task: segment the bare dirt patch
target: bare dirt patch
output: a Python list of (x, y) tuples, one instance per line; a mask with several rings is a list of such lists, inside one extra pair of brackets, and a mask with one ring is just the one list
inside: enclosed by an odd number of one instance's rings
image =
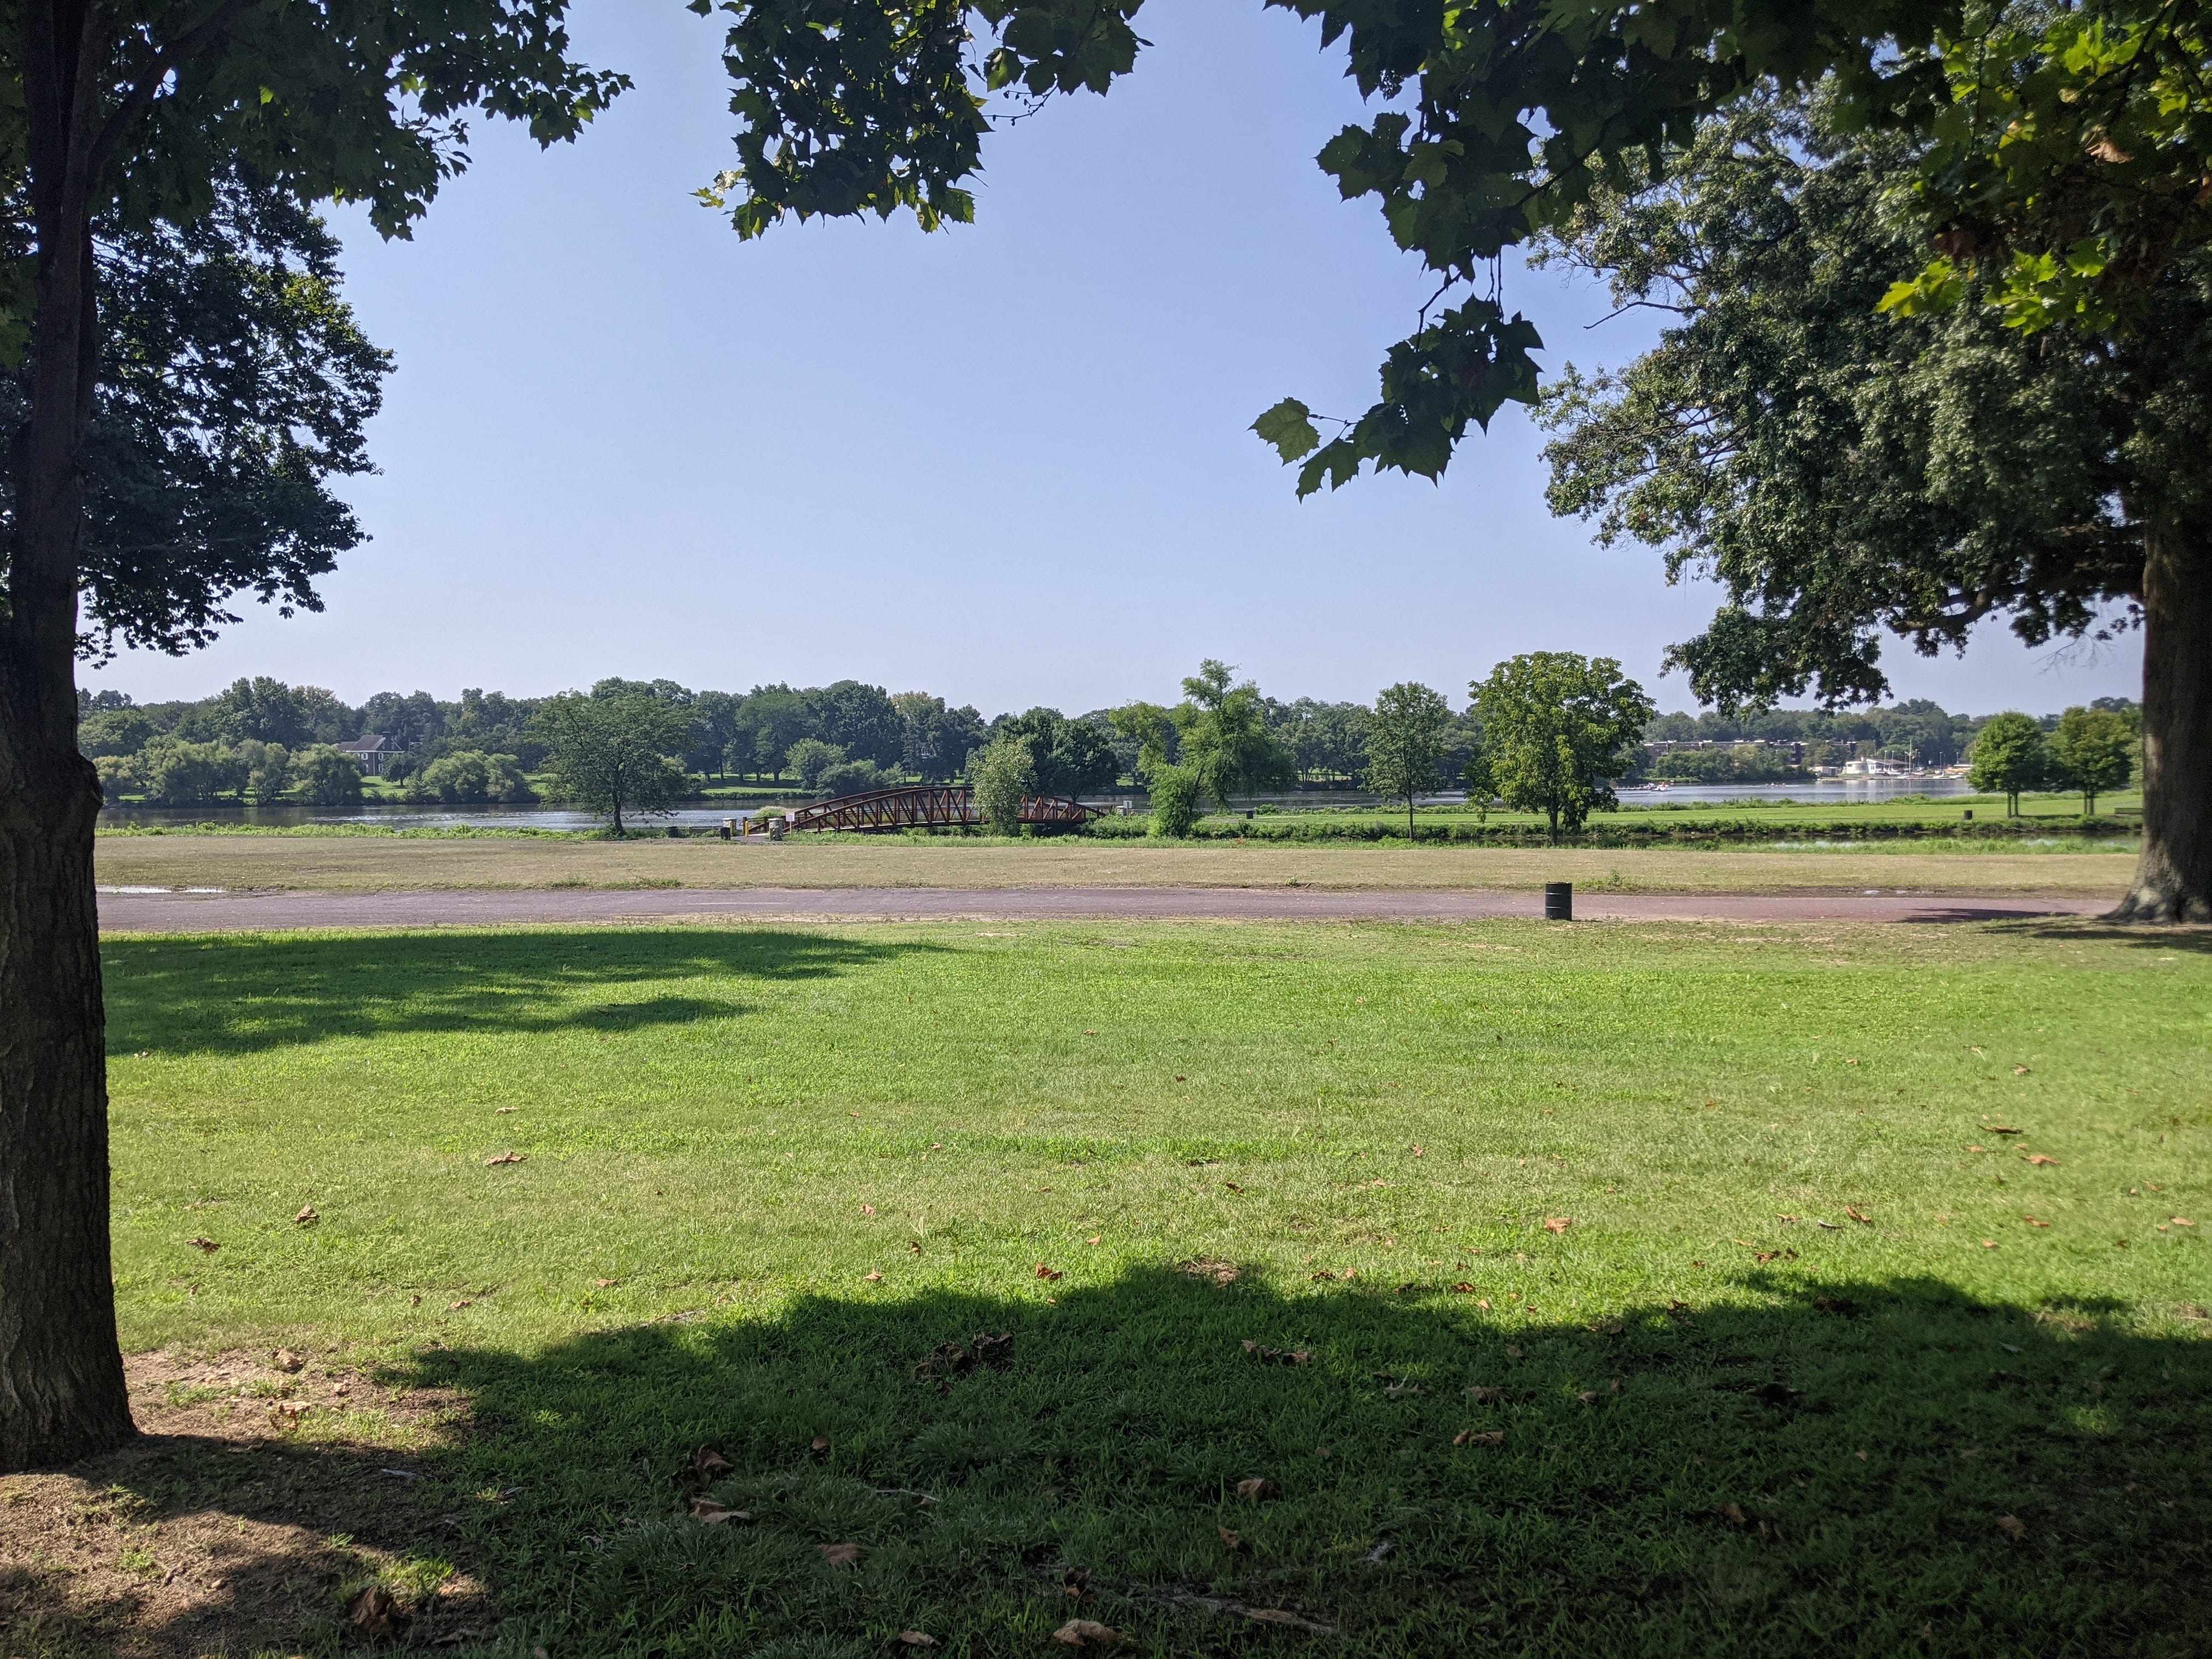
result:
[(125, 1362), (140, 1439), (117, 1452), (56, 1472), (0, 1477), (0, 1651), (9, 1659), (185, 1659), (326, 1649), (367, 1640), (347, 1623), (348, 1603), (373, 1585), (386, 1589), (404, 1620), (404, 1640), (447, 1650), (492, 1626), (489, 1599), (460, 1559), (466, 1549), (442, 1484), (419, 1468), (420, 1455), (450, 1444), (467, 1426), (464, 1402), (447, 1391), (387, 1387), (339, 1352), (283, 1357), (232, 1354), (198, 1359), (155, 1352)]

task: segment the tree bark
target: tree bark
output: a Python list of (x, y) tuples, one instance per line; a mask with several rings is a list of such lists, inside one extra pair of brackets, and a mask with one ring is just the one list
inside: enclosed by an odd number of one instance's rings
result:
[(104, 1021), (92, 836), (100, 799), (95, 773), (76, 747), (76, 562), (84, 486), (76, 462), (97, 380), (97, 331), (91, 236), (91, 173), (101, 104), (102, 21), (73, 0), (33, 0), (19, 10), (30, 191), (38, 246), (27, 420), (13, 435), (14, 514), (0, 634), (0, 1471), (61, 1463), (113, 1447), (133, 1435), (117, 1336), (111, 1267)]
[(2132, 922), (2212, 922), (2212, 537), (2172, 523), (2146, 526), (2146, 568), (2142, 599), (2145, 633), (2143, 714), (2144, 825), (2142, 850), (2129, 893), (2108, 919)]

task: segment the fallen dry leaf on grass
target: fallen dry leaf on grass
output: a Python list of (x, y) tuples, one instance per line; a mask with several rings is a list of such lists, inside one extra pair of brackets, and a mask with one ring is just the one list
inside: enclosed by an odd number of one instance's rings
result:
[(2006, 1515), (1997, 1518), (1996, 1524), (2011, 1536), (2017, 1538), (2024, 1536), (2027, 1528), (2016, 1516)]
[(1501, 1430), (1480, 1431), (1463, 1430), (1454, 1437), (1453, 1445), (1502, 1445), (1504, 1438), (1504, 1431)]
[(1115, 1645), (1121, 1639), (1121, 1633), (1114, 1628), (1094, 1620), (1079, 1619), (1067, 1621), (1052, 1633), (1055, 1641), (1073, 1646), (1107, 1648)]
[(1103, 1240), (1103, 1236), (1092, 1236), (1086, 1241), (1089, 1245), (1095, 1246), (1100, 1245)]
[(1224, 1547), (1232, 1553), (1239, 1552), (1242, 1547), (1241, 1534), (1232, 1529), (1218, 1526), (1217, 1530)]
[(2058, 1161), (2047, 1155), (2038, 1153), (2025, 1155), (2024, 1160), (2035, 1166), (2056, 1166)]
[(294, 1218), (295, 1224), (303, 1225), (312, 1225), (321, 1218), (317, 1212), (310, 1203), (302, 1207)]
[(1856, 1206), (1847, 1204), (1844, 1207), (1844, 1212), (1848, 1219), (1863, 1224), (1873, 1225), (1872, 1218), (1858, 1210)]
[(1982, 1241), (1982, 1247), (1987, 1249), (1995, 1249), (1998, 1248), (1997, 1241), (1986, 1239)]
[(908, 1630), (900, 1632), (895, 1639), (902, 1644), (910, 1648), (926, 1648), (938, 1645), (937, 1638), (918, 1631)]
[(976, 1362), (995, 1368), (1002, 1368), (1011, 1361), (1012, 1336), (1010, 1330), (998, 1333), (977, 1332), (971, 1340), (973, 1356)]
[(453, 1301), (449, 1304), (449, 1311), (458, 1311), (467, 1308), (472, 1305), (472, 1299), (464, 1298)]
[(1714, 1512), (1735, 1524), (1741, 1526), (1748, 1524), (1746, 1514), (1737, 1503), (1729, 1502), (1715, 1506)]
[(1985, 1126), (1989, 1132), (1996, 1134), (2010, 1136), (2021, 1134), (2024, 1131), (2015, 1127), (1991, 1124)]
[(216, 1241), (204, 1237), (198, 1237), (187, 1241), (189, 1246), (198, 1249), (204, 1253), (212, 1254), (221, 1247)]
[(2028, 1074), (2030, 1067), (2024, 1064), (2015, 1066), (2013, 1069), (2013, 1075), (2022, 1075)]
[(859, 1545), (851, 1543), (822, 1544), (817, 1547), (827, 1564), (834, 1567), (852, 1565), (858, 1559), (860, 1552)]
[(304, 1356), (289, 1348), (280, 1348), (272, 1354), (271, 1363), (275, 1369), (289, 1373), (296, 1372), (302, 1369), (307, 1362)]
[(1235, 1490), (1240, 1498), (1256, 1502), (1264, 1502), (1277, 1497), (1280, 1492), (1277, 1483), (1267, 1478), (1255, 1477), (1238, 1481)]
[(690, 1502), (689, 1511), (693, 1518), (709, 1525), (732, 1522), (751, 1522), (754, 1517), (748, 1512), (735, 1509), (704, 1497), (695, 1497)]
[(1589, 1323), (1588, 1328), (1592, 1333), (1609, 1336), (1616, 1336), (1623, 1334), (1624, 1325), (1619, 1320), (1601, 1319)]
[(371, 1641), (401, 1638), (412, 1621), (389, 1591), (380, 1585), (371, 1584), (360, 1591), (348, 1603), (348, 1619), (360, 1636)]
[(921, 1241), (917, 1238), (909, 1241), (908, 1249), (911, 1253), (920, 1256), (923, 1252), (923, 1246)]
[(701, 1444), (690, 1455), (676, 1477), (679, 1481), (703, 1485), (734, 1471), (732, 1463), (717, 1450)]
[(518, 1112), (520, 1109), (510, 1105), (496, 1109), (496, 1115), (511, 1115)]
[(1968, 1153), (1985, 1153), (1986, 1149), (1978, 1145), (1971, 1145), (1964, 1148)]
[(1523, 1350), (1517, 1346), (1507, 1345), (1504, 1350), (1505, 1353), (1510, 1358), (1516, 1360), (1523, 1358)]
[(1582, 1403), (1588, 1404), (1595, 1402), (1600, 1396), (1596, 1391), (1591, 1390), (1578, 1391), (1577, 1397)]
[(879, 1271), (872, 1270), (867, 1273), (864, 1275), (864, 1279), (868, 1282), (880, 1282), (883, 1276)]
[(1491, 1403), (1503, 1399), (1504, 1392), (1504, 1388), (1482, 1385), (1471, 1385), (1465, 1389), (1465, 1393), (1476, 1403)]
[(817, 1455), (828, 1450), (830, 1443), (826, 1436), (816, 1435), (810, 1443), (810, 1452)]
[(1048, 1281), (1056, 1281), (1063, 1277), (1062, 1272), (1050, 1267), (1045, 1264), (1037, 1263), (1034, 1270), (1034, 1274), (1036, 1279)]
[(865, 1217), (874, 1217), (877, 1213), (876, 1207), (872, 1205), (864, 1204), (860, 1207), (860, 1213)]
[(2039, 1229), (2046, 1229), (2051, 1224), (2048, 1222), (2031, 1215), (2026, 1215), (2023, 1218), (2026, 1224)]
[(489, 1158), (484, 1162), (487, 1167), (507, 1164), (516, 1164), (526, 1160), (526, 1156), (517, 1152), (509, 1152)]
[(1477, 1287), (1467, 1281), (1459, 1281), (1451, 1286), (1453, 1292), (1462, 1294), (1474, 1294)]
[(1242, 1343), (1245, 1352), (1265, 1363), (1302, 1364), (1308, 1363), (1312, 1356), (1310, 1349), (1287, 1350), (1264, 1346), (1251, 1340), (1246, 1340)]
[(606, 1278), (597, 1278), (593, 1281), (594, 1286), (601, 1289), (611, 1287), (617, 1284), (617, 1280)]
[(1571, 1224), (1571, 1217), (1546, 1218), (1543, 1223), (1544, 1229), (1555, 1234), (1563, 1234)]

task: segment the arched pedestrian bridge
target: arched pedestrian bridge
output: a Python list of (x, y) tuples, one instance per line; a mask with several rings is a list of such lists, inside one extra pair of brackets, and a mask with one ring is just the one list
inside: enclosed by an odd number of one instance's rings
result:
[[(862, 792), (799, 808), (786, 817), (787, 830), (859, 831), (980, 825), (983, 821), (967, 787), (924, 786)], [(1060, 796), (1024, 796), (1018, 819), (1024, 824), (1075, 827), (1105, 813), (1105, 809)]]

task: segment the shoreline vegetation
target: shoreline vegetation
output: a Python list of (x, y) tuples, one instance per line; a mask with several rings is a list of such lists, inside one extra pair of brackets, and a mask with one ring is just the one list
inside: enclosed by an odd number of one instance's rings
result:
[[(2112, 812), (2088, 817), (2069, 812), (1969, 818), (1966, 812), (2003, 809), (1985, 796), (1838, 805), (1756, 801), (1701, 807), (1685, 803), (1630, 806), (1592, 817), (1580, 832), (1553, 838), (1533, 814), (1476, 813), (1457, 804), (1417, 810), (1411, 826), (1387, 809), (1339, 806), (1306, 810), (1267, 807), (1200, 818), (1182, 838), (1158, 836), (1147, 816), (1109, 817), (1046, 839), (1171, 847), (1194, 843), (1595, 848), (1802, 846), (1908, 842), (1965, 848), (2049, 842), (2100, 853), (2132, 850), (2141, 821)], [(316, 839), (641, 841), (720, 839), (717, 825), (648, 823), (618, 838), (600, 829), (565, 830), (530, 825), (388, 825), (356, 822), (270, 824), (203, 819), (189, 823), (106, 824), (96, 830), (101, 840), (221, 836)], [(882, 842), (976, 844), (1019, 839), (957, 830), (875, 832), (805, 832), (808, 842), (848, 844)]]

